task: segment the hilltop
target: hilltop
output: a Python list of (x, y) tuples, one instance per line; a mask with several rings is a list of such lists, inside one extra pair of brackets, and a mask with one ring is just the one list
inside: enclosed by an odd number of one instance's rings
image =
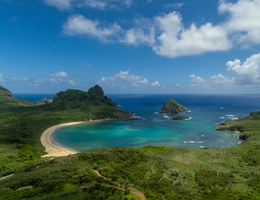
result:
[(161, 113), (176, 114), (188, 111), (187, 109), (178, 103), (173, 99), (168, 99), (170, 100), (167, 100), (165, 104), (162, 106), (161, 111), (158, 112)]

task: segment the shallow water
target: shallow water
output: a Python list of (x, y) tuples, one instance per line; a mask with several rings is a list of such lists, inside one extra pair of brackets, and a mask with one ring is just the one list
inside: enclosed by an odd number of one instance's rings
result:
[[(260, 110), (260, 95), (107, 95), (114, 101), (124, 110), (135, 113), (135, 115), (144, 119), (139, 121), (119, 121), (92, 123), (85, 123), (77, 125), (65, 127), (56, 130), (53, 136), (54, 141), (59, 144), (81, 152), (86, 150), (111, 147), (122, 147), (126, 146), (139, 147), (150, 145), (195, 148), (199, 149), (204, 147), (213, 148), (222, 148), (231, 147), (241, 142), (238, 138), (238, 134), (234, 132), (218, 131), (215, 130), (216, 126), (221, 122), (225, 120), (245, 117), (252, 111)], [(168, 98), (173, 98), (188, 109), (190, 111), (181, 115), (190, 116), (190, 120), (178, 121), (171, 120), (171, 117), (177, 115), (162, 115), (157, 112)]]

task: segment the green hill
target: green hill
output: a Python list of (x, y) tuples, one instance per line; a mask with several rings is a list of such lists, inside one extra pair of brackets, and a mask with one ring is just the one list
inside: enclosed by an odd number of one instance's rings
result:
[(5, 88), (1, 86), (0, 87), (0, 108), (2, 109), (6, 109), (4, 108), (9, 107), (26, 106), (33, 106), (37, 104), (30, 102), (29, 102), (22, 99), (18, 99), (14, 98), (11, 92)]

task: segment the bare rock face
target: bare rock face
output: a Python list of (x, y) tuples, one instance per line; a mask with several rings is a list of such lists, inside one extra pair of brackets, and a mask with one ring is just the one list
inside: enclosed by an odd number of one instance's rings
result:
[(65, 91), (60, 91), (60, 92), (56, 94), (53, 100), (53, 102), (57, 101), (59, 98), (65, 94)]
[(9, 96), (10, 98), (14, 98), (14, 97), (10, 91), (5, 88), (1, 86), (0, 87), (0, 93), (1, 93), (6, 96)]
[(88, 91), (90, 93), (94, 93), (98, 96), (104, 96), (104, 92), (102, 88), (98, 85), (94, 85), (96, 86), (90, 88)]
[(159, 113), (175, 114), (189, 111), (184, 107), (178, 103), (173, 99), (169, 99), (163, 106), (160, 112), (159, 110)]

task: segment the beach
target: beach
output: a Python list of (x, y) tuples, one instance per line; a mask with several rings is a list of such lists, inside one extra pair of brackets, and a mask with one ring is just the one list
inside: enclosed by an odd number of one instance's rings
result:
[(45, 150), (47, 153), (48, 154), (41, 156), (44, 157), (59, 157), (71, 155), (78, 153), (78, 152), (62, 147), (57, 145), (52, 142), (51, 137), (52, 133), (57, 129), (61, 127), (73, 125), (78, 124), (83, 122), (69, 122), (71, 123), (66, 123), (58, 125), (53, 126), (44, 131), (41, 136), (40, 140), (42, 144), (45, 148)]

